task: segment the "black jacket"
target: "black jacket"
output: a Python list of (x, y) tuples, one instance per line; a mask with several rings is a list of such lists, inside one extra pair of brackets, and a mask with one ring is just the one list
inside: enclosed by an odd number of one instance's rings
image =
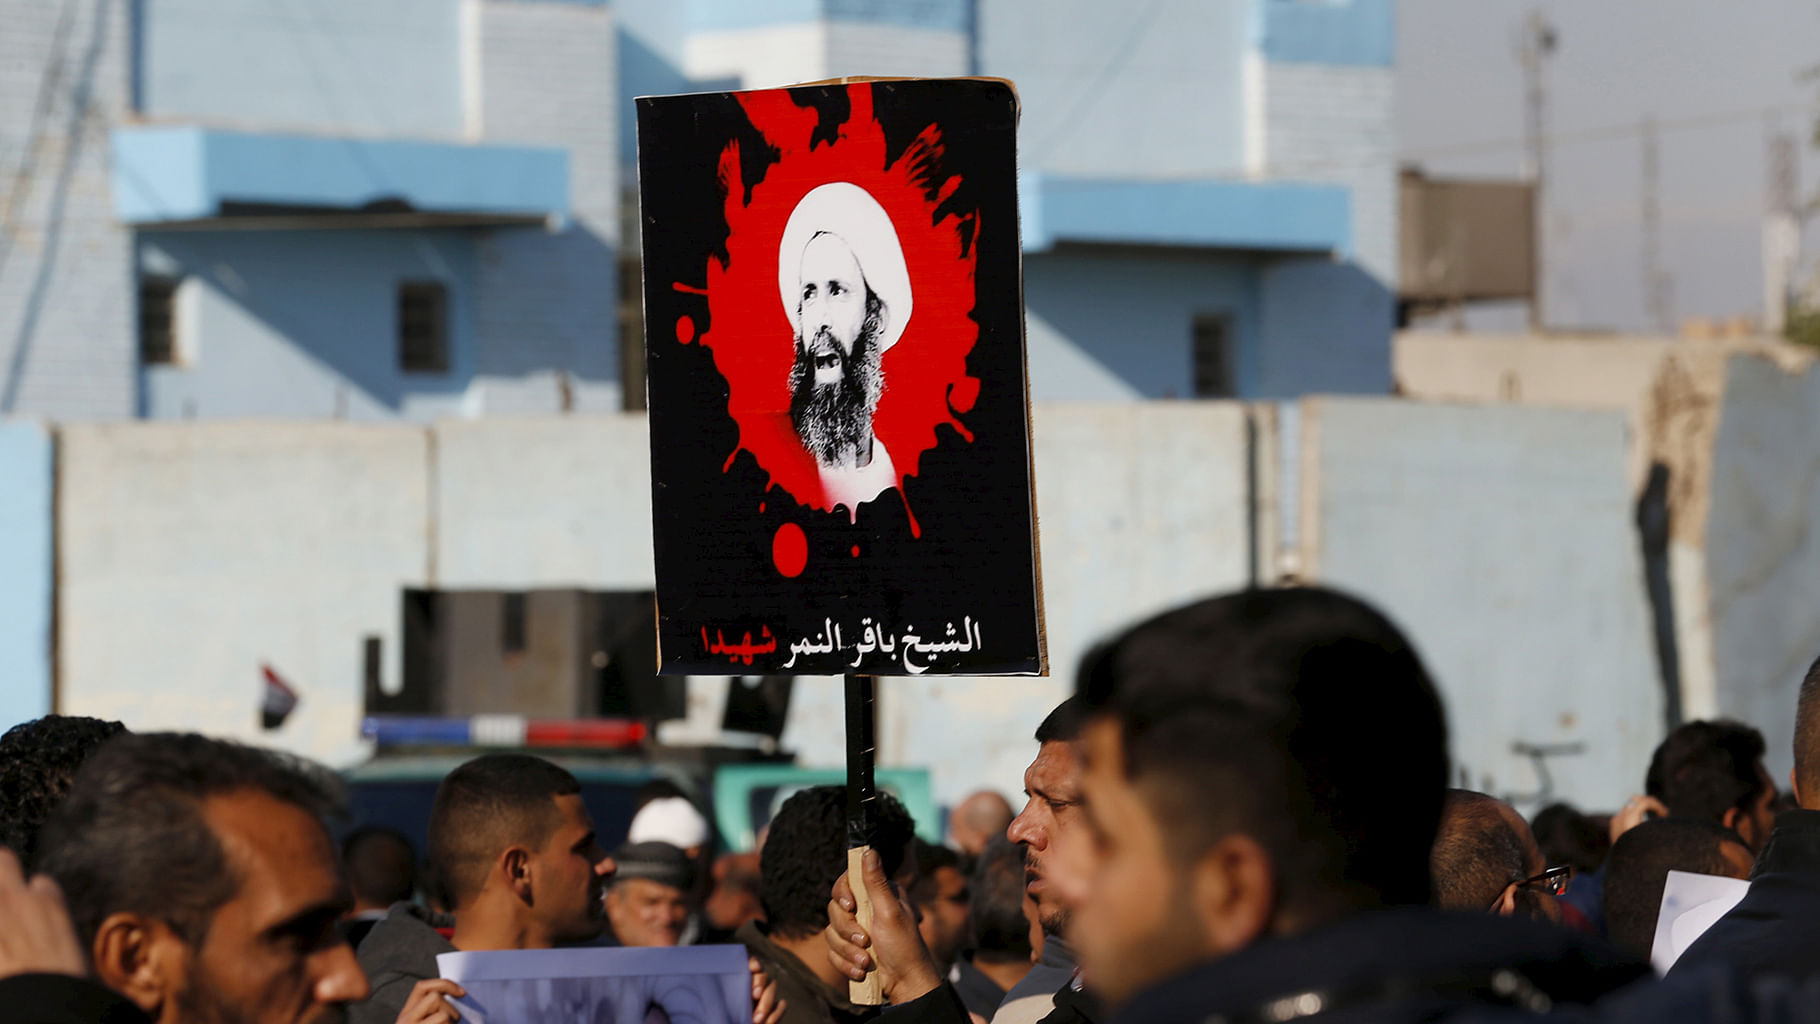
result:
[(1590, 1004), (1649, 974), (1646, 965), (1629, 962), (1607, 946), (1559, 928), (1494, 916), (1411, 909), (1365, 913), (1327, 927), (1285, 939), (1268, 940), (1160, 983), (1128, 1001), (1113, 1018), (1114, 1024), (1263, 1024), (1319, 1014), (1320, 1024), (1388, 1024), (1421, 1021), (1512, 1021), (1539, 1011)]
[[(750, 955), (758, 960), (769, 978), (776, 983), (778, 996), (786, 1003), (782, 1024), (857, 1024), (871, 1021), (879, 1015), (880, 1008), (856, 1005), (849, 1000), (847, 987), (831, 988), (789, 950), (772, 941), (757, 922), (749, 922), (735, 933), (736, 941), (746, 946)], [(964, 1009), (960, 1016), (961, 1022), (967, 1020)]]
[(0, 978), (0, 1019), (10, 1024), (150, 1024), (149, 1019), (138, 1007), (111, 990), (92, 980), (59, 974), (27, 974)]
[(436, 928), (452, 926), (452, 919), (431, 913), (413, 904), (400, 903), (394, 905), (385, 917), (372, 928), (357, 950), (357, 958), (371, 985), (371, 996), (364, 1002), (350, 1006), (348, 1013), (349, 1024), (394, 1024), (417, 981), (440, 976), (435, 959), (438, 954), (454, 952), (456, 948)]
[(1798, 810), (1781, 815), (1752, 873), (1749, 889), (1740, 903), (1708, 929), (1678, 959), (1670, 976), (1723, 963), (1746, 977), (1775, 976), (1797, 979), (1820, 975), (1820, 811)]

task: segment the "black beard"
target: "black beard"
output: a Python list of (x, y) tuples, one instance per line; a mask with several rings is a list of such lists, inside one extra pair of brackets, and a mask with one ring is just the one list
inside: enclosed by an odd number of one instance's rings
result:
[[(874, 343), (875, 334), (868, 323), (855, 340), (851, 354), (846, 354), (825, 329), (818, 332), (813, 343), (806, 345), (799, 334), (795, 347), (795, 357), (789, 380), (791, 395), (791, 418), (800, 440), (822, 466), (834, 465), (850, 454), (856, 464), (866, 454), (872, 419), (883, 385), (879, 353)], [(840, 380), (821, 386), (815, 383), (814, 351), (832, 351), (841, 364)]]

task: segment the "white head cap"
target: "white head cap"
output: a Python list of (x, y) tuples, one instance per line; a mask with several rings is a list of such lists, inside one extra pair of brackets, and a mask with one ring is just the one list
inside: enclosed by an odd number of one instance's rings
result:
[(794, 324), (799, 304), (801, 263), (805, 246), (818, 232), (836, 234), (851, 250), (869, 287), (883, 302), (887, 312), (883, 331), (877, 340), (879, 353), (889, 349), (901, 336), (912, 314), (913, 296), (905, 257), (890, 216), (874, 197), (859, 186), (848, 182), (831, 182), (809, 191), (792, 211), (780, 240), (778, 274), (781, 301), (786, 315)]
[(709, 838), (708, 823), (692, 803), (682, 797), (667, 797), (654, 800), (647, 804), (634, 816), (627, 839), (627, 843), (662, 842), (683, 849), (706, 846)]

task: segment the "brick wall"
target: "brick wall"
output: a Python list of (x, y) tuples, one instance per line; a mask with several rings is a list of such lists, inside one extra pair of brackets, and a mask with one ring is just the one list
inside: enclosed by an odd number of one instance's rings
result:
[(485, 141), (560, 146), (570, 154), (570, 221), (558, 232), (532, 228), (491, 231), (480, 237), (476, 304), (476, 388), (481, 411), (555, 410), (561, 400), (560, 370), (567, 370), (575, 408), (617, 408), (619, 403), (616, 307), (620, 184), (615, 25), (606, 8), (552, 3), (482, 2), (478, 20), (480, 130)]
[(1396, 266), (1397, 174), (1394, 149), (1394, 70), (1381, 67), (1349, 67), (1271, 62), (1264, 70), (1264, 167), (1270, 178), (1337, 183), (1349, 187), (1352, 196), (1354, 253), (1359, 262), (1386, 286), (1394, 286)]
[(85, 0), (55, 5), (36, 0), (0, 0), (0, 163), (0, 412), (76, 417), (124, 418), (135, 413), (135, 296), (132, 284), (130, 234), (112, 223), (107, 130), (127, 112), (130, 73), (128, 4), (123, 0)]

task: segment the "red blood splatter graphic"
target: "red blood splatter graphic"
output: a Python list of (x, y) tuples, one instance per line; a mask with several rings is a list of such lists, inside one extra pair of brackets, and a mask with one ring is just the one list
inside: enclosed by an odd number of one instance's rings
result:
[(676, 321), (676, 339), (683, 344), (690, 344), (695, 338), (695, 325), (691, 317), (683, 316)]
[(794, 578), (801, 574), (807, 563), (807, 540), (803, 529), (795, 523), (785, 523), (778, 528), (773, 539), (772, 551), (774, 563), (779, 572), (786, 577)]
[[(938, 426), (949, 423), (968, 442), (973, 436), (957, 418), (975, 406), (981, 382), (968, 374), (966, 360), (979, 336), (973, 316), (977, 249), (962, 240), (978, 237), (977, 212), (936, 214), (960, 183), (958, 177), (934, 178), (943, 153), (942, 134), (934, 124), (927, 126), (894, 162), (887, 163), (884, 130), (874, 118), (871, 85), (850, 85), (851, 114), (833, 142), (810, 140), (821, 115), (814, 108), (798, 107), (783, 90), (743, 94), (739, 98), (750, 121), (782, 155), (748, 195), (741, 176), (741, 151), (736, 141), (724, 150), (719, 164), (729, 231), (726, 262), (711, 257), (705, 271), (712, 326), (700, 338), (729, 384), (728, 408), (739, 430), (738, 449), (750, 451), (775, 484), (804, 506), (832, 512), (834, 504), (824, 493), (817, 466), (798, 438), (790, 419), (788, 377), (793, 360), (795, 327), (779, 296), (779, 244), (792, 211), (808, 192), (830, 182), (849, 182), (865, 190), (888, 214), (901, 246), (913, 294), (912, 312), (898, 341), (882, 354), (884, 386), (873, 421), (874, 434), (889, 453), (900, 498), (903, 480), (918, 473), (922, 454), (936, 445)], [(786, 571), (780, 528), (777, 550), (780, 571)], [(912, 516), (912, 536), (921, 536)]]
[(858, 545), (854, 545), (851, 549), (851, 557), (857, 558), (860, 556), (861, 550)]

